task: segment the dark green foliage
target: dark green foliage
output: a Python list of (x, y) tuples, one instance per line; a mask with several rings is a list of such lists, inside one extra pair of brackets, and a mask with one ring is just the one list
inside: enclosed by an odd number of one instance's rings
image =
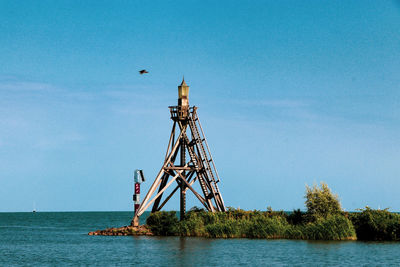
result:
[(146, 222), (147, 224), (155, 235), (166, 236), (171, 235), (175, 235), (177, 231), (178, 219), (175, 211), (165, 212), (167, 211), (163, 211), (159, 212), (151, 213), (149, 217), (147, 218)]
[(374, 210), (367, 207), (361, 212), (355, 213), (351, 213), (349, 216), (355, 227), (358, 239), (363, 240), (379, 240), (400, 241), (400, 214), (392, 213), (386, 210)]
[(297, 210), (293, 210), (293, 212), (287, 216), (287, 219), (290, 224), (295, 225), (303, 224), (307, 222), (307, 218), (306, 213), (300, 211), (302, 210), (298, 209)]

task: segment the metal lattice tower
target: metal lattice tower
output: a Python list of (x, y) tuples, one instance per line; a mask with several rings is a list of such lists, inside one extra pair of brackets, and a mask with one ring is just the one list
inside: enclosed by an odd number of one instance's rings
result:
[[(136, 226), (139, 225), (139, 216), (153, 204), (152, 208), (152, 212), (161, 210), (174, 194), (179, 190), (180, 192), (180, 209), (181, 219), (184, 218), (186, 210), (186, 193), (189, 188), (207, 210), (212, 212), (219, 211), (226, 211), (222, 196), (217, 185), (220, 180), (205, 136), (197, 114), (197, 106), (190, 107), (188, 101), (189, 87), (184, 80), (178, 88), (179, 95), (178, 106), (169, 106), (173, 125), (164, 162), (156, 178), (136, 212), (131, 224)], [(176, 182), (175, 187), (169, 195), (163, 199), (163, 193)], [(201, 193), (197, 192), (192, 185), (197, 181), (200, 183)], [(179, 154), (179, 164), (175, 163), (177, 158)], [(186, 157), (186, 152), (189, 156), (188, 160)]]

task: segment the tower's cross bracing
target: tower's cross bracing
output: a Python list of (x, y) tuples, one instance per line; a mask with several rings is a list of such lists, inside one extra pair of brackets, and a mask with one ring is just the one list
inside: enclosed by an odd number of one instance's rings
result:
[[(222, 196), (220, 192), (217, 184), (220, 180), (205, 136), (197, 114), (197, 106), (190, 107), (188, 99), (189, 87), (184, 80), (178, 88), (179, 97), (178, 105), (169, 107), (173, 124), (163, 165), (146, 195), (136, 212), (131, 225), (139, 225), (139, 216), (153, 204), (152, 213), (161, 210), (174, 194), (179, 190), (180, 192), (180, 211), (181, 219), (184, 218), (186, 210), (186, 193), (188, 189), (192, 192), (207, 210), (212, 212), (219, 211), (226, 211)], [(171, 193), (163, 199), (166, 189), (173, 185), (175, 181), (175, 186)], [(197, 192), (192, 185), (197, 181), (199, 181), (201, 193)], [(175, 163), (177, 158), (179, 154), (179, 163)], [(190, 156), (186, 160), (186, 152)]]

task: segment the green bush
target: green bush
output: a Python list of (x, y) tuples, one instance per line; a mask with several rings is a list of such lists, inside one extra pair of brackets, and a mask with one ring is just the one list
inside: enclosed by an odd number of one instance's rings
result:
[(367, 207), (361, 212), (355, 213), (351, 213), (349, 216), (355, 227), (358, 239), (363, 240), (381, 240), (396, 241), (400, 241), (400, 214), (392, 213), (386, 210), (374, 210), (368, 207)]
[(205, 232), (207, 237), (220, 238), (227, 238), (240, 237), (240, 227), (238, 227), (238, 221), (229, 220), (225, 222), (223, 222), (211, 224), (205, 226)]
[[(186, 214), (185, 219), (185, 220), (179, 222), (177, 229), (178, 234), (182, 236), (204, 236), (205, 232), (204, 225), (204, 221), (202, 217), (206, 212), (202, 211), (191, 211)], [(201, 213), (201, 215), (198, 214)]]
[(264, 216), (260, 216), (258, 217), (254, 217), (254, 219), (249, 221), (248, 229), (245, 232), (245, 236), (249, 238), (267, 238), (271, 239), (276, 238), (285, 238), (285, 234), (289, 225), (285, 217), (279, 216), (272, 217)]
[(159, 211), (161, 212), (156, 212), (149, 214), (151, 215), (147, 218), (146, 222), (153, 234), (161, 236), (165, 236), (176, 235), (177, 233), (177, 227), (179, 222), (175, 211), (165, 212), (167, 211)]
[(321, 218), (314, 222), (306, 224), (307, 225), (300, 226), (300, 230), (302, 233), (302, 239), (315, 240), (357, 240), (356, 233), (353, 225), (349, 219), (341, 215), (332, 215), (325, 218)]
[(299, 209), (295, 210), (293, 210), (293, 212), (288, 215), (287, 214), (287, 219), (290, 224), (295, 225), (303, 224), (307, 222), (307, 214), (303, 212)]
[(320, 218), (325, 218), (329, 215), (333, 215), (340, 214), (342, 211), (338, 196), (333, 194), (326, 183), (321, 182), (320, 189), (316, 184), (312, 187), (306, 186), (306, 196), (305, 194), (306, 202), (305, 202), (307, 209), (307, 213), (310, 220), (316, 220)]

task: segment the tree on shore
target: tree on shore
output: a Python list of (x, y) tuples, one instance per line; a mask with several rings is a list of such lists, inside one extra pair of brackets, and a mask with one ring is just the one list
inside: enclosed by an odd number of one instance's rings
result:
[(316, 220), (319, 218), (325, 218), (329, 215), (341, 214), (342, 210), (338, 195), (337, 194), (333, 194), (327, 184), (321, 181), (319, 188), (316, 184), (312, 187), (306, 186), (306, 193), (305, 197), (306, 199), (305, 203), (307, 208), (307, 213), (311, 220)]

